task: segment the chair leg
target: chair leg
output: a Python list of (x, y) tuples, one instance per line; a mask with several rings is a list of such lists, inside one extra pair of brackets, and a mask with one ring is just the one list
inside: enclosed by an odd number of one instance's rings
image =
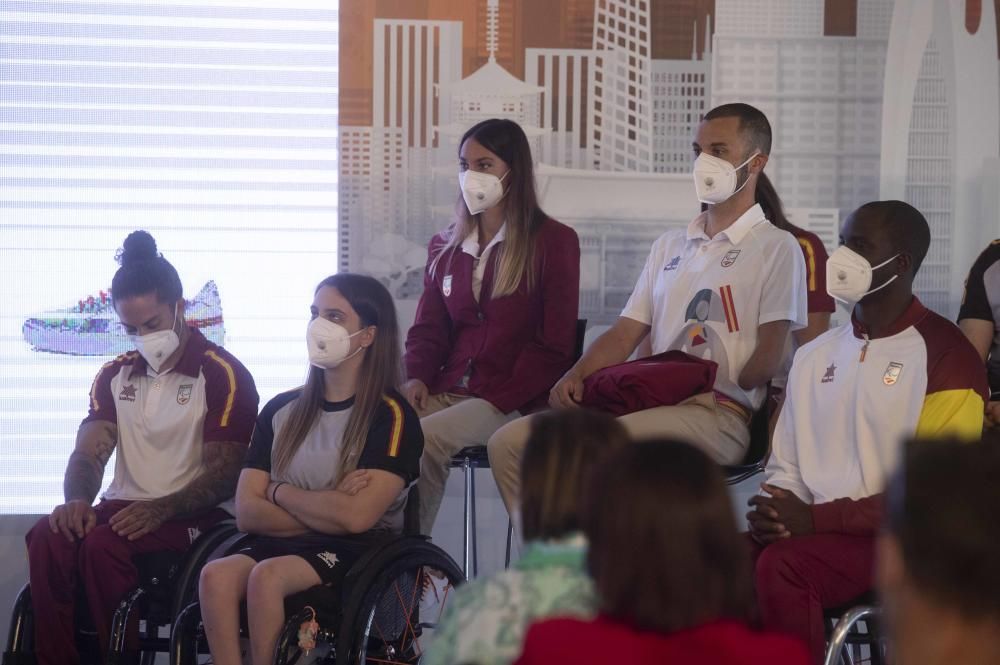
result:
[(508, 526), (506, 538), (505, 559), (505, 569), (509, 569), (511, 560), (512, 542), (513, 528), (512, 521), (509, 517), (508, 522)]
[(471, 546), (472, 532), (473, 534), (471, 509), (474, 496), (472, 474), (474, 473), (471, 461), (468, 457), (463, 460), (462, 466), (464, 474), (464, 521), (463, 544), (463, 570), (466, 580), (470, 580), (470, 573), (472, 573)]
[(471, 466), (469, 475), (471, 524), (470, 540), (471, 548), (472, 574), (473, 578), (478, 575), (478, 559), (477, 536), (477, 524), (476, 520), (477, 516), (475, 488), (475, 477), (476, 465)]

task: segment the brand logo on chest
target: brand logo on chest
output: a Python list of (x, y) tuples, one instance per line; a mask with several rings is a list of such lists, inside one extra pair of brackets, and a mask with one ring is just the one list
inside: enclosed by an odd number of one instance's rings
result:
[(721, 267), (727, 268), (733, 265), (736, 261), (741, 251), (740, 249), (735, 249), (727, 252), (721, 261)]
[(902, 363), (894, 362), (890, 362), (883, 376), (883, 383), (888, 386), (892, 386), (898, 381), (903, 365)]
[(665, 266), (663, 270), (666, 271), (672, 271), (677, 269), (679, 265), (681, 259), (680, 255), (679, 255), (672, 258)]
[(829, 383), (834, 381), (835, 377), (836, 368), (835, 364), (832, 364), (827, 368), (825, 373), (821, 379), (821, 383)]
[(130, 384), (123, 387), (119, 394), (119, 401), (128, 401), (132, 402), (136, 401), (136, 394), (137, 390), (135, 385)]
[(176, 400), (179, 405), (186, 405), (190, 400), (193, 388), (193, 384), (183, 384), (178, 389)]
[(450, 297), (452, 290), (452, 275), (449, 274), (444, 277), (442, 283), (442, 292), (445, 297)]

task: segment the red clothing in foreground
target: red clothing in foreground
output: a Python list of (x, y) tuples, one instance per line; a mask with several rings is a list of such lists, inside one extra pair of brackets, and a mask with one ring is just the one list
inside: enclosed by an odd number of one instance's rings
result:
[(525, 639), (523, 652), (515, 665), (551, 665), (555, 663), (572, 663), (576, 665), (602, 665), (614, 663), (638, 665), (808, 665), (809, 661), (804, 646), (794, 639), (778, 635), (754, 632), (739, 622), (723, 620), (667, 635), (650, 632), (640, 632), (624, 624), (602, 617), (589, 621), (564, 618), (540, 622), (530, 628)]
[(580, 249), (577, 234), (572, 228), (547, 218), (536, 231), (534, 263), (536, 278), (535, 288), (529, 292), (524, 278), (515, 293), (497, 299), (491, 297), (500, 251), (491, 251), (488, 257), (478, 303), (471, 288), (475, 259), (459, 247), (445, 252), (432, 275), (429, 266), (447, 242), (443, 233), (431, 239), (423, 291), (414, 322), (407, 335), (404, 362), (408, 379), (420, 379), (433, 395), (445, 392), (466, 393), (488, 401), (505, 414), (517, 410), (524, 414), (546, 405), (549, 389), (573, 364), (579, 296)]

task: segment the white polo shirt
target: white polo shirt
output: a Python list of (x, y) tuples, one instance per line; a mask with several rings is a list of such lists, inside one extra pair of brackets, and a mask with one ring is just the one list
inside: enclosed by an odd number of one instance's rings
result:
[(95, 380), (91, 392), (90, 412), (84, 422), (102, 420), (114, 423), (118, 430), (114, 477), (103, 498), (107, 500), (149, 500), (162, 497), (182, 489), (202, 472), (202, 446), (225, 440), (249, 444), (256, 416), (258, 397), (251, 375), (231, 354), (209, 341), (197, 329), (189, 328), (190, 336), (179, 360), (172, 370), (156, 374), (137, 352), (129, 352), (104, 365)]
[(756, 348), (758, 327), (768, 322), (788, 320), (793, 331), (807, 326), (805, 263), (799, 245), (792, 235), (775, 227), (768, 221), (759, 205), (754, 205), (725, 230), (710, 239), (706, 233), (707, 213), (699, 214), (685, 230), (675, 229), (667, 232), (655, 241), (643, 270), (621, 315), (651, 326), (650, 338), (653, 354), (676, 349), (718, 363), (715, 390), (755, 411), (764, 399), (765, 387), (744, 391), (738, 384), (739, 375)]

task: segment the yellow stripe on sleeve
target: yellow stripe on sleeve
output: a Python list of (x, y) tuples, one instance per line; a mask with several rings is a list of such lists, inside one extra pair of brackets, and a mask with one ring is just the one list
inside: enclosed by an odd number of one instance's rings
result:
[(100, 411), (100, 404), (97, 399), (97, 387), (102, 378), (105, 371), (116, 364), (133, 358), (138, 355), (137, 352), (127, 352), (120, 355), (113, 360), (103, 364), (92, 384), (90, 393), (91, 407), (92, 411), (96, 413)]
[(809, 293), (817, 290), (816, 281), (816, 266), (815, 253), (811, 243), (806, 238), (798, 238), (798, 242), (804, 251), (807, 265), (808, 289)]
[(391, 458), (398, 456), (402, 433), (403, 423), (403, 411), (397, 400), (383, 395), (384, 400), (389, 407), (393, 417), (388, 454)]
[(976, 440), (981, 437), (984, 417), (984, 403), (982, 397), (973, 389), (952, 389), (931, 393), (925, 397), (915, 434), (919, 438), (931, 438), (945, 436), (953, 436), (961, 439)]
[(229, 363), (213, 351), (207, 350), (205, 355), (217, 362), (225, 371), (227, 375), (229, 384), (229, 389), (223, 414), (220, 420), (220, 427), (227, 427), (235, 399), (237, 385), (234, 371), (230, 363)]

